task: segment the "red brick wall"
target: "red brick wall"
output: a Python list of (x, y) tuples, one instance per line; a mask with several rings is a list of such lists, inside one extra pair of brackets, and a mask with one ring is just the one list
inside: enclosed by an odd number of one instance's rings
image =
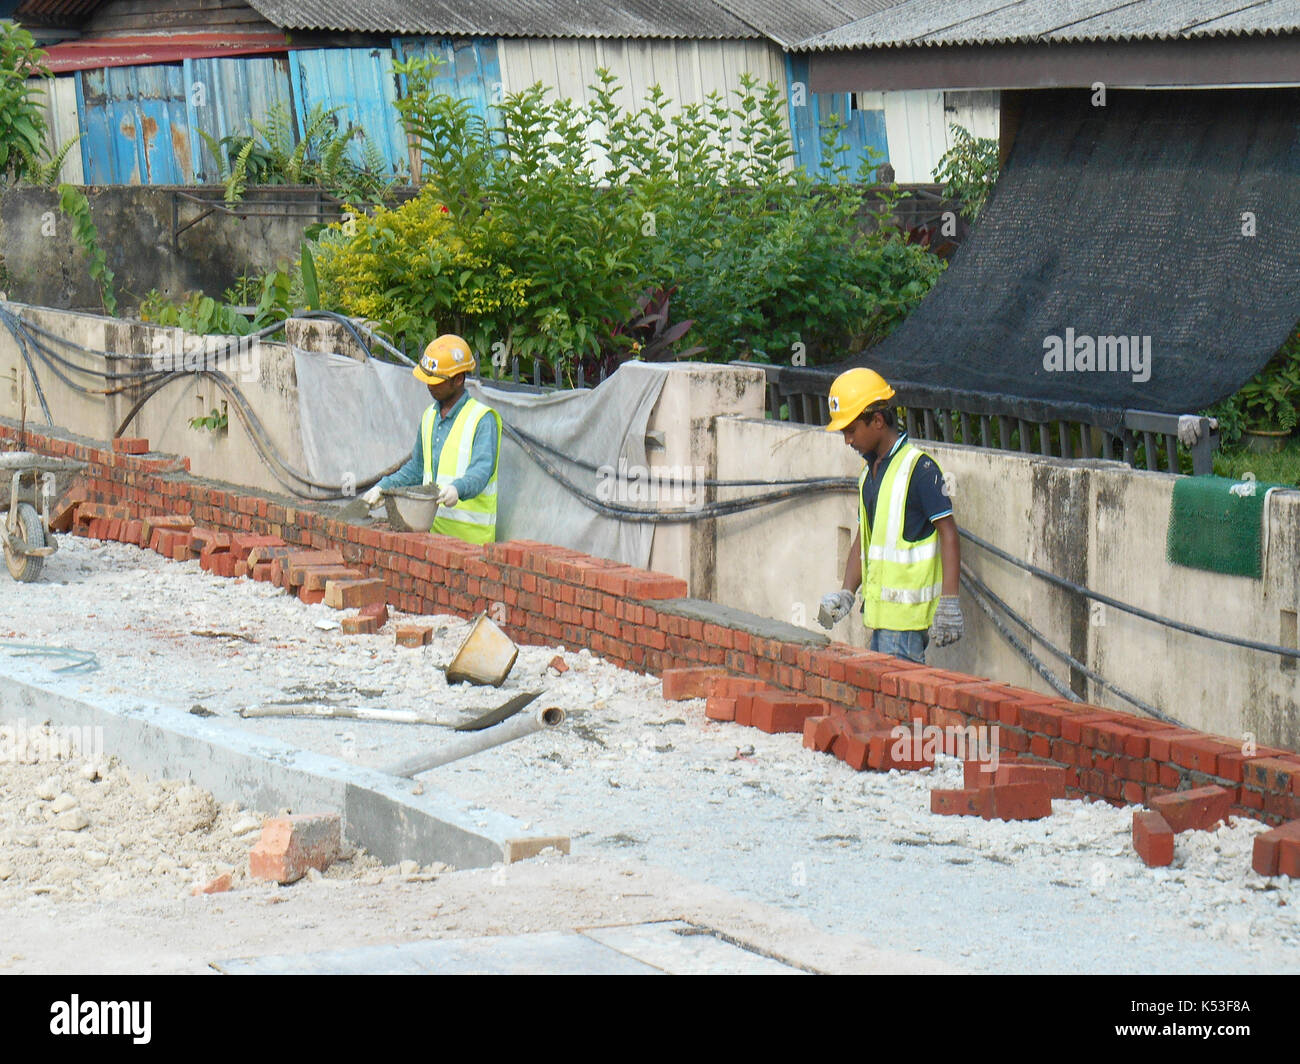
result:
[[(449, 613), (469, 617), (485, 610), (517, 643), (585, 648), (619, 665), (656, 674), (670, 668), (717, 666), (780, 688), (823, 699), (845, 710), (869, 709), (910, 726), (997, 726), (1001, 750), (1065, 766), (1068, 795), (1140, 804), (1168, 791), (1212, 784), (1233, 791), (1233, 813), (1278, 823), (1300, 817), (1300, 754), (1262, 747), (1246, 757), (1238, 742), (974, 677), (916, 665), (838, 643), (817, 647), (758, 637), (742, 623), (728, 627), (677, 616), (656, 606), (687, 594), (686, 582), (557, 546), (520, 540), (474, 547), (453, 538), (358, 526), (334, 520), (330, 509), (307, 506), (197, 479), (188, 474), (188, 460), (167, 456), (122, 454), (97, 444), (28, 431), (26, 447), (88, 461), (90, 469), (68, 494), (118, 511), (101, 515), (131, 518), (170, 513), (189, 515), (200, 527), (278, 536), (291, 545), (340, 551), (347, 564), (385, 582), (389, 604), (410, 613)], [(15, 429), (0, 422), (0, 439), (17, 437)]]

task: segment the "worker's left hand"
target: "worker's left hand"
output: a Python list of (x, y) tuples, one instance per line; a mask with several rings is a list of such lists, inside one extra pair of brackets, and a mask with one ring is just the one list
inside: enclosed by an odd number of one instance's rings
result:
[(454, 484), (448, 484), (441, 488), (438, 501), (441, 506), (448, 507), (455, 507), (459, 501), (459, 494)]
[(963, 636), (964, 622), (958, 596), (941, 596), (929, 633), (932, 641), (938, 647), (944, 647), (956, 642)]

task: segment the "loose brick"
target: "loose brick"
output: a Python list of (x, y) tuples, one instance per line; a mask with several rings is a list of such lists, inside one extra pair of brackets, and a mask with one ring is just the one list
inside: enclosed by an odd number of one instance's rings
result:
[(934, 789), (930, 791), (931, 812), (938, 815), (979, 816), (989, 820), (992, 807), (992, 788), (987, 788), (949, 790), (945, 789)]
[(1052, 810), (1048, 785), (1042, 782), (997, 784), (987, 789), (992, 796), (992, 809), (985, 819), (1001, 819), (1005, 821), (1035, 820), (1051, 816)]
[(1163, 816), (1158, 812), (1147, 810), (1134, 810), (1132, 824), (1132, 838), (1134, 849), (1147, 867), (1163, 867), (1171, 864), (1174, 856), (1174, 832)]
[(281, 562), (287, 576), (289, 586), (300, 587), (303, 581), (302, 570), (309, 568), (324, 566), (345, 566), (345, 560), (338, 550), (318, 550), (316, 551), (300, 551), (287, 555)]
[(1254, 871), (1263, 876), (1275, 876), (1280, 874), (1280, 852), (1283, 841), (1300, 841), (1300, 820), (1295, 820), (1256, 836), (1253, 844), (1252, 867)]
[(759, 692), (747, 697), (751, 699), (751, 725), (769, 734), (780, 733), (797, 733), (802, 732), (805, 719), (814, 716), (824, 716), (829, 714), (829, 705), (823, 701), (792, 694)]
[(818, 752), (829, 752), (832, 748), (835, 737), (839, 730), (838, 722), (841, 718), (830, 715), (805, 718), (803, 746)]
[(376, 579), (364, 579), (362, 580), (330, 580), (325, 584), (324, 598), (326, 605), (338, 609), (356, 608), (386, 601), (387, 594), (384, 581)]
[(375, 619), (379, 628), (383, 627), (388, 623), (389, 617), (389, 613), (386, 603), (373, 603), (361, 608), (360, 613), (361, 616), (370, 617)]
[(914, 771), (934, 766), (934, 752), (930, 744), (918, 743), (910, 731), (895, 729), (874, 733), (868, 743), (868, 767), (876, 771)]
[(992, 783), (998, 786), (1023, 783), (1036, 783), (1045, 786), (1050, 798), (1064, 799), (1067, 782), (1067, 769), (1061, 766), (1041, 764), (1021, 761), (999, 764)]
[(735, 698), (743, 694), (748, 694), (756, 691), (771, 690), (770, 686), (763, 681), (752, 677), (740, 677), (721, 675), (712, 678), (706, 681), (705, 686), (706, 696), (713, 696)]
[(344, 566), (324, 566), (317, 568), (310, 568), (302, 570), (303, 580), (302, 585), (309, 590), (325, 590), (328, 582), (332, 580), (339, 581), (353, 581), (367, 579), (364, 574)]
[(343, 633), (348, 635), (377, 634), (380, 626), (376, 617), (360, 613), (342, 618), (341, 625)]
[(548, 664), (548, 668), (553, 669), (558, 673), (562, 674), (569, 671), (569, 667), (565, 662), (562, 656), (556, 654)]
[(1207, 786), (1156, 797), (1149, 802), (1151, 810), (1161, 814), (1175, 834), (1190, 830), (1213, 830), (1218, 822), (1226, 820), (1234, 798), (1233, 792), (1217, 786)]
[(736, 714), (736, 705), (737, 699), (723, 696), (711, 696), (707, 698), (705, 710), (707, 718), (719, 721), (734, 721)]
[(304, 587), (299, 587), (296, 593), (296, 597), (305, 604), (311, 605), (324, 603), (326, 592), (322, 590), (309, 590)]
[(323, 872), (338, 856), (341, 840), (340, 818), (338, 814), (296, 815), (270, 819), (264, 824), (260, 841), (250, 850), (249, 871), (251, 877), (287, 884), (300, 879), (311, 867)]
[(677, 701), (706, 697), (709, 695), (708, 684), (713, 679), (727, 676), (725, 671), (717, 668), (681, 668), (677, 669), (665, 669), (662, 674), (663, 699)]
[(402, 624), (397, 627), (395, 635), (396, 645), (411, 648), (416, 648), (431, 645), (433, 634), (433, 627), (415, 624)]

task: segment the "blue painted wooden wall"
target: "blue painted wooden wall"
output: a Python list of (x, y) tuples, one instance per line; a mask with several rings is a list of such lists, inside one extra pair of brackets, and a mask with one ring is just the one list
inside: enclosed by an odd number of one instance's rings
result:
[[(806, 56), (786, 54), (788, 111), (796, 166), (803, 165), (814, 176), (825, 162), (822, 142), (823, 125), (833, 114), (848, 122), (841, 138), (848, 148), (834, 162), (847, 166), (850, 176), (856, 176), (860, 166), (873, 149), (878, 154), (877, 163), (888, 159), (888, 144), (884, 110), (852, 110), (851, 95), (846, 93), (812, 93), (808, 91), (808, 60)], [(802, 86), (802, 92), (796, 93), (795, 86)]]

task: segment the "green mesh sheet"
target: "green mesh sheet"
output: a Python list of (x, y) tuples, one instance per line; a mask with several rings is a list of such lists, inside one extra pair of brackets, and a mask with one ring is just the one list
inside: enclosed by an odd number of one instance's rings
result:
[(1236, 480), (1214, 476), (1182, 477), (1175, 482), (1167, 535), (1167, 558), (1173, 564), (1225, 574), (1259, 578), (1262, 574), (1263, 508), (1268, 488), (1289, 486)]

